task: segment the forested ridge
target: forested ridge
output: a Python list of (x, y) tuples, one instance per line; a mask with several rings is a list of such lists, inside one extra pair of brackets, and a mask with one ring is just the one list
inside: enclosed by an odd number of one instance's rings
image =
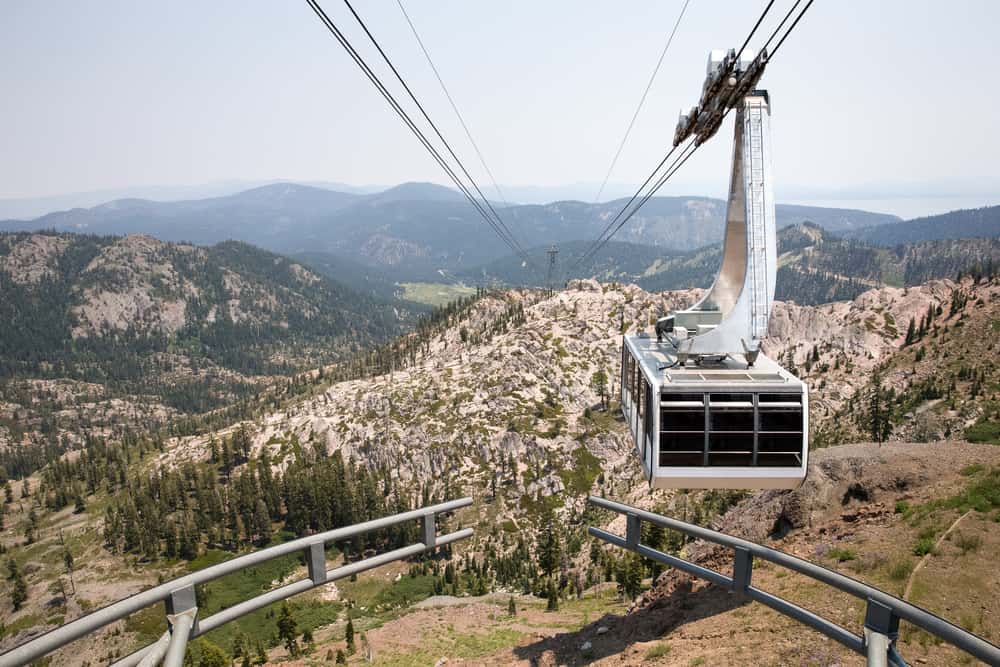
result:
[[(914, 286), (933, 279), (956, 277), (960, 273), (991, 274), (993, 266), (1000, 264), (1000, 238), (948, 239), (898, 245), (890, 248), (854, 238), (842, 238), (811, 222), (781, 228), (777, 234), (779, 261), (776, 298), (809, 305), (852, 299), (868, 289), (881, 286)], [(610, 242), (588, 262), (577, 264), (576, 259), (586, 247), (582, 242), (561, 246), (556, 275), (557, 288), (566, 280), (593, 277), (603, 282), (633, 282), (649, 292), (710, 287), (721, 265), (721, 243), (682, 253), (660, 247)], [(465, 279), (501, 285), (545, 285), (547, 278), (547, 260), (544, 247), (529, 251), (535, 260), (535, 266), (522, 267), (520, 258), (508, 257), (462, 275)]]
[(0, 380), (19, 378), (65, 378), (101, 384), (114, 393), (154, 395), (183, 412), (202, 412), (253, 389), (242, 377), (288, 374), (338, 360), (398, 333), (407, 308), (361, 296), (285, 258), (233, 240), (206, 248), (159, 242), (145, 237), (116, 237), (49, 233), (0, 235), (0, 318), (8, 324), (0, 341)]

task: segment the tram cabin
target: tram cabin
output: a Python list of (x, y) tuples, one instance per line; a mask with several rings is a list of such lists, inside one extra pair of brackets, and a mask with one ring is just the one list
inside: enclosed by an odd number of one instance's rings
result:
[(751, 368), (741, 359), (728, 357), (720, 362), (679, 365), (670, 343), (658, 343), (656, 337), (642, 334), (624, 336), (621, 375), (621, 405), (650, 486), (661, 488), (705, 489), (712, 488), (742, 489), (795, 488), (805, 479), (808, 453), (808, 396), (805, 384), (771, 360), (759, 354)]

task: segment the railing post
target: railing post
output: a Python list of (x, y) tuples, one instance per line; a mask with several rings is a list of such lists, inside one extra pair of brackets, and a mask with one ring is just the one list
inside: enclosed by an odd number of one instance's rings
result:
[(168, 646), (163, 661), (163, 667), (181, 667), (184, 661), (188, 640), (196, 621), (197, 608), (194, 607), (175, 615), (167, 615), (171, 625), (171, 634)]
[(734, 547), (734, 554), (733, 586), (732, 590), (741, 596), (746, 596), (751, 584), (753, 561), (752, 555), (747, 549), (740, 547)]
[(869, 597), (867, 601), (864, 634), (868, 667), (886, 667), (888, 663), (888, 655), (898, 636), (899, 619), (891, 608)]
[(182, 664), (186, 651), (188, 639), (192, 632), (197, 632), (197, 604), (195, 586), (189, 585), (171, 592), (165, 603), (168, 620), (170, 624), (170, 639), (163, 662), (164, 667), (178, 667)]
[(179, 615), (191, 609), (196, 609), (197, 605), (196, 591), (194, 585), (190, 585), (171, 591), (169, 597), (165, 600), (166, 612), (169, 615)]
[(321, 541), (310, 545), (305, 551), (305, 556), (309, 578), (317, 585), (325, 583), (326, 579), (326, 569), (325, 546)]
[(641, 520), (639, 516), (629, 512), (626, 516), (626, 547), (634, 551), (640, 542), (641, 532)]
[(436, 515), (434, 512), (425, 513), (421, 518), (422, 542), (427, 548), (433, 548), (436, 544), (437, 538)]

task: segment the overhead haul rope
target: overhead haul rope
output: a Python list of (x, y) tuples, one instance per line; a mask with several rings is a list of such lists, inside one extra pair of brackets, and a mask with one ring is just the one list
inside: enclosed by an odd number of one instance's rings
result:
[(470, 143), (473, 147), (483, 168), (489, 177), (500, 199), (509, 210), (510, 205), (496, 180), (472, 134), (442, 78), (429, 53), (405, 8), (401, 0), (396, 1), (418, 44), (460, 123)]
[(497, 224), (504, 231), (527, 262), (528, 258), (523, 249), (471, 175), (417, 98), (363, 20), (356, 11), (349, 0), (343, 1), (397, 79), (445, 147), (462, 171), (465, 176), (472, 184), (482, 201), (492, 214)]
[(600, 199), (626, 143), (649, 92), (667, 53), (673, 41), (690, 0), (685, 0), (677, 19), (656, 64), (623, 137), (613, 158), (602, 183), (594, 200), (596, 204)]
[(317, 0), (306, 0), (310, 7), (328, 30), (337, 40), (383, 97), (389, 104), (393, 110), (416, 137), (477, 211), (510, 249), (517, 254), (523, 253), (516, 241), (507, 235), (504, 231), (491, 217), (429, 140), (365, 61), (319, 5)]

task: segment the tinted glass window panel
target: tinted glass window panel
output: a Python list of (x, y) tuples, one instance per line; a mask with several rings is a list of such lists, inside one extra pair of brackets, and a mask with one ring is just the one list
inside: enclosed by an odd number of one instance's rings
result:
[(700, 434), (666, 433), (660, 433), (660, 447), (661, 453), (664, 451), (681, 451), (702, 452), (704, 449), (704, 436)]
[(710, 395), (710, 402), (752, 402), (752, 394), (734, 393), (714, 393)]
[(733, 466), (748, 467), (752, 465), (752, 453), (709, 453), (709, 466)]
[(753, 447), (753, 433), (744, 434), (722, 433), (711, 433), (709, 440), (710, 451), (743, 451), (752, 453)]
[(801, 394), (785, 394), (763, 393), (758, 395), (758, 403), (773, 403), (777, 402), (786, 403), (801, 403)]
[(671, 466), (703, 466), (703, 454), (699, 453), (680, 453), (665, 451), (660, 451), (659, 465), (664, 467)]
[(760, 420), (760, 431), (802, 431), (802, 414), (800, 410), (766, 410), (762, 407), (759, 412)]
[(758, 435), (758, 452), (785, 452), (800, 453), (802, 449), (802, 438), (801, 434), (766, 434), (762, 433)]
[(801, 456), (798, 454), (788, 454), (758, 453), (758, 466), (775, 467), (801, 467)]
[(754, 415), (752, 410), (724, 410), (710, 409), (710, 423), (712, 431), (754, 431)]
[(705, 423), (704, 410), (671, 410), (665, 409), (661, 411), (661, 431), (704, 431)]
[(703, 403), (704, 395), (699, 393), (680, 393), (666, 392), (661, 395), (661, 399), (664, 401), (673, 402), (696, 402)]

